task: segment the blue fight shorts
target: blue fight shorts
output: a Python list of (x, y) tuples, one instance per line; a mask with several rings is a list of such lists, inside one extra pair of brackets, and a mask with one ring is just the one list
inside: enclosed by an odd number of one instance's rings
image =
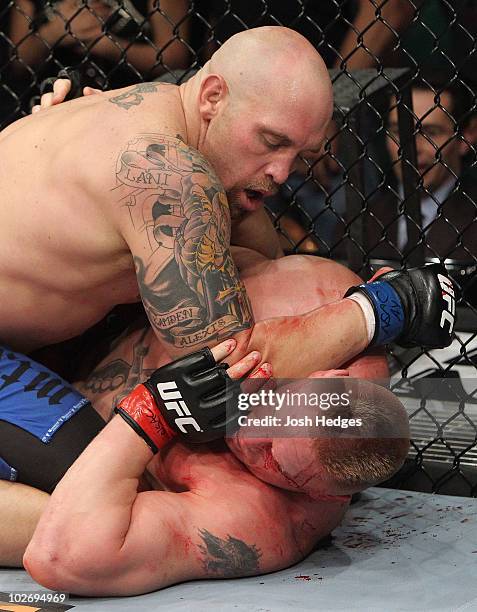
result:
[(70, 466), (89, 443), (105, 425), (103, 419), (98, 415), (89, 402), (68, 383), (48, 369), (25, 356), (0, 345), (0, 479), (20, 482), (50, 493)]

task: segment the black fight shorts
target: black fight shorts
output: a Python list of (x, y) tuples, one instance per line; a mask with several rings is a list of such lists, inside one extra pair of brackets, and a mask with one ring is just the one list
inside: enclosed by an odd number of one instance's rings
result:
[(20, 482), (46, 492), (51, 493), (66, 471), (89, 443), (105, 425), (103, 419), (98, 415), (89, 402), (68, 383), (48, 369), (25, 356), (0, 345), (0, 479)]

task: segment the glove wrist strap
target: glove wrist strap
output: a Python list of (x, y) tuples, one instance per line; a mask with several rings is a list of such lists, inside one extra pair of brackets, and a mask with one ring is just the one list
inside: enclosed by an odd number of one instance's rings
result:
[(398, 294), (391, 284), (385, 281), (379, 281), (379, 280), (352, 288), (344, 296), (348, 297), (357, 291), (365, 295), (371, 304), (374, 310), (376, 323), (373, 337), (369, 346), (379, 346), (391, 343), (399, 337), (404, 330), (406, 321), (403, 306)]
[(154, 398), (148, 389), (142, 383), (133, 389), (133, 391), (120, 401), (115, 410), (136, 432), (141, 437), (142, 437), (151, 449), (153, 453), (156, 453), (172, 439), (176, 434), (169, 426), (163, 418)]

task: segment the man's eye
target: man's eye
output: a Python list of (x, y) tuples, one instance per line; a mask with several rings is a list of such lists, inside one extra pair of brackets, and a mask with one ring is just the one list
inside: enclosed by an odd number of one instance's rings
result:
[(440, 137), (444, 135), (446, 133), (441, 128), (437, 127), (430, 127), (422, 126), (420, 130), (420, 132), (424, 135), (428, 136), (430, 138)]
[(275, 143), (271, 142), (266, 139), (264, 139), (265, 145), (271, 150), (276, 150), (280, 148), (281, 146), (281, 144), (279, 143)]

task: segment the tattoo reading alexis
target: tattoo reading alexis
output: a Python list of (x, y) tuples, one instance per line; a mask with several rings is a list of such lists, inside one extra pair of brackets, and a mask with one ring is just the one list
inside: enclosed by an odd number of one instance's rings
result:
[(200, 529), (199, 534), (203, 542), (198, 546), (204, 556), (202, 561), (204, 568), (208, 575), (228, 578), (260, 574), (259, 561), (261, 554), (260, 550), (254, 545), (249, 545), (242, 541), (229, 535), (223, 540), (204, 529)]
[(158, 135), (141, 135), (129, 144), (119, 157), (113, 194), (118, 204), (128, 210), (132, 227), (146, 248), (135, 254), (134, 260), (137, 278), (144, 306), (151, 324), (164, 341), (176, 347), (192, 350), (212, 339), (219, 339), (249, 327), (252, 322), (252, 313), (246, 292), (230, 253), (230, 214), (225, 194), (213, 170), (200, 153), (190, 148), (182, 141), (174, 137)]

